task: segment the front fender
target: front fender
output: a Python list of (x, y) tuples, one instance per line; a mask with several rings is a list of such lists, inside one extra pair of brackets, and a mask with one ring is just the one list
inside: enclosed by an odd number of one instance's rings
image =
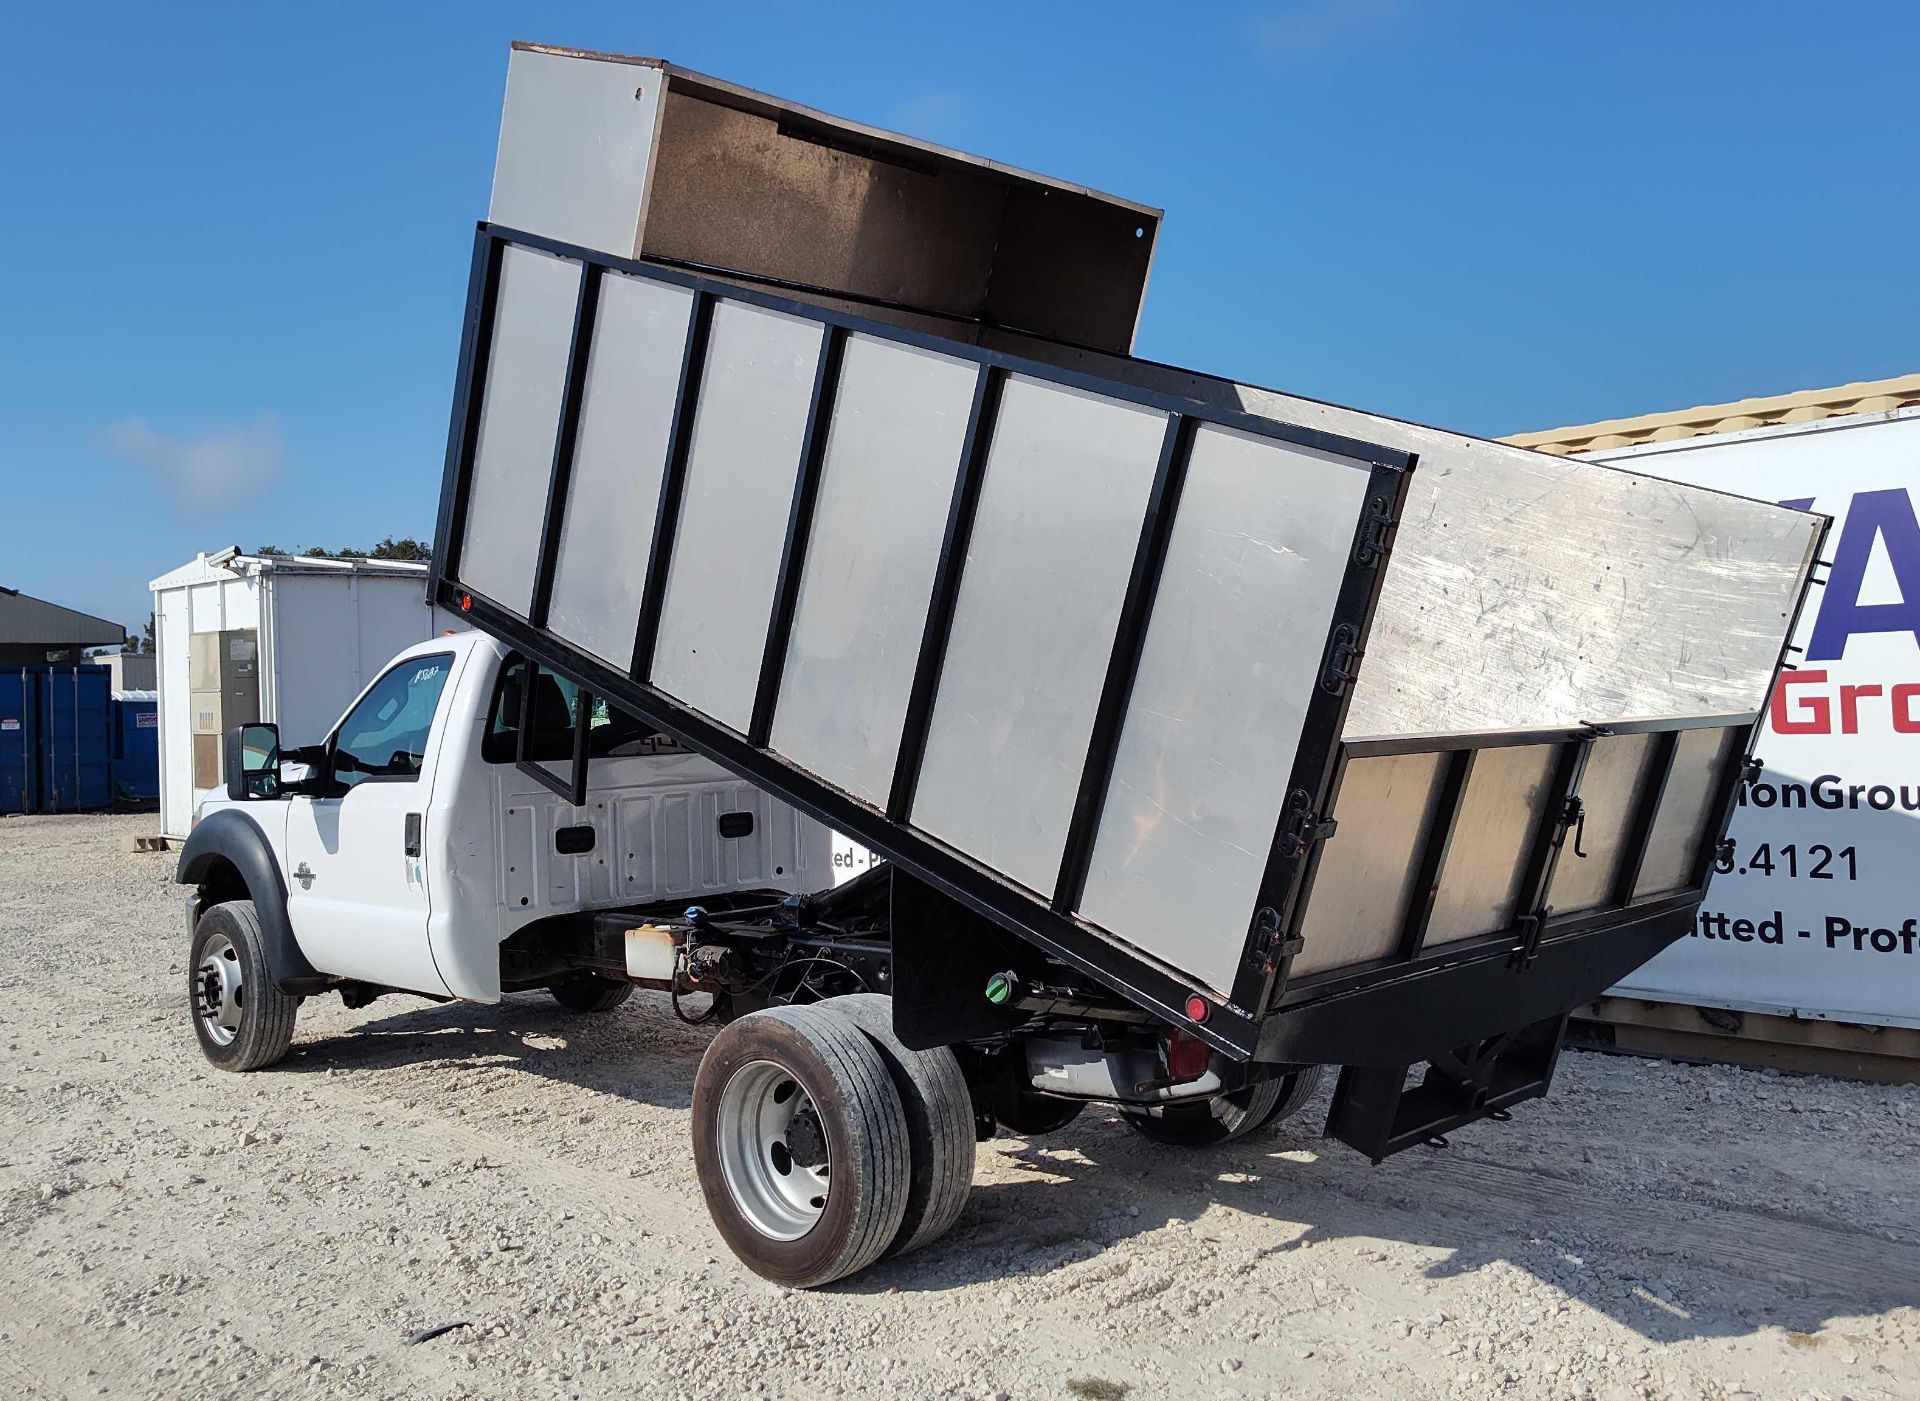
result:
[(330, 980), (306, 958), (297, 941), (288, 912), (287, 889), (267, 838), (258, 825), (240, 808), (223, 808), (210, 813), (195, 827), (182, 848), (176, 871), (177, 884), (203, 885), (220, 859), (230, 863), (237, 871), (255, 905), (266, 944), (266, 956), (276, 984), (288, 994), (304, 994), (322, 990)]

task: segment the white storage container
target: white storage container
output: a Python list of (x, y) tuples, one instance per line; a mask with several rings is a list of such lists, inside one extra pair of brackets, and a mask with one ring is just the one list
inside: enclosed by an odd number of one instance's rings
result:
[[(428, 605), (426, 565), (402, 561), (247, 555), (232, 549), (206, 555), (151, 581), (158, 662), (161, 818), (164, 835), (185, 836), (199, 800), (220, 784), (220, 736), (230, 726), (255, 720), (277, 723), (290, 745), (318, 741), (362, 687), (400, 649), (444, 631), (466, 626), (457, 617)], [(192, 659), (197, 646), (204, 674), (196, 681)], [(217, 679), (208, 669), (220, 662)]]

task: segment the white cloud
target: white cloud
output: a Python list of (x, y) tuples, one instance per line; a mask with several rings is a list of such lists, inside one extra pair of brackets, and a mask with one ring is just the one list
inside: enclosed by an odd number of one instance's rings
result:
[(925, 140), (940, 140), (968, 117), (971, 105), (963, 94), (947, 90), (923, 92), (899, 105), (892, 114), (888, 125), (894, 130)]
[(1285, 58), (1326, 51), (1360, 33), (1380, 27), (1399, 18), (1405, 11), (1403, 0), (1295, 0), (1254, 18), (1254, 35), (1259, 47), (1270, 57)]
[(101, 429), (95, 440), (103, 454), (154, 473), (178, 506), (195, 508), (224, 505), (265, 493), (277, 479), (285, 459), (285, 446), (276, 419), (269, 413), (248, 424), (223, 425), (196, 436), (175, 436), (154, 431), (142, 417), (129, 418)]

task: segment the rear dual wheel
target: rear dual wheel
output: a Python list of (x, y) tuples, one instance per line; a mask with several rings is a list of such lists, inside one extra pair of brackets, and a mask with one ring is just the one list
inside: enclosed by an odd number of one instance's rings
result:
[(971, 1191), (976, 1139), (971, 1094), (958, 1061), (951, 1049), (910, 1050), (894, 1032), (891, 998), (877, 994), (863, 993), (832, 998), (823, 1006), (848, 1018), (866, 1035), (880, 1053), (902, 1103), (908, 1134), (911, 1178), (901, 1227), (885, 1255), (892, 1256), (913, 1251), (943, 1235), (960, 1216)]
[(1313, 1066), (1198, 1102), (1173, 1102), (1152, 1108), (1122, 1108), (1122, 1117), (1135, 1131), (1158, 1142), (1193, 1148), (1213, 1147), (1264, 1130), (1297, 1112), (1312, 1095), (1321, 1080), (1321, 1067)]
[(588, 973), (574, 975), (548, 986), (548, 992), (563, 1009), (583, 1013), (598, 1013), (611, 1010), (621, 1005), (630, 997), (634, 986), (630, 981), (610, 979)]
[(943, 1233), (958, 1215), (970, 1187), (973, 1150), (972, 1115), (963, 1076), (950, 1050), (909, 1051), (893, 1036), (888, 999), (864, 996), (758, 1011), (729, 1024), (711, 1044), (696, 1075), (693, 1108), (694, 1159), (710, 1214), (732, 1251), (757, 1274), (788, 1286), (813, 1287), (853, 1274), (887, 1255), (917, 1248)]
[(1019, 1136), (1030, 1138), (1055, 1132), (1076, 1120), (1085, 1108), (1085, 1102), (1043, 1094), (1019, 1087), (998, 1094), (992, 1105), (995, 1120), (1002, 1129)]

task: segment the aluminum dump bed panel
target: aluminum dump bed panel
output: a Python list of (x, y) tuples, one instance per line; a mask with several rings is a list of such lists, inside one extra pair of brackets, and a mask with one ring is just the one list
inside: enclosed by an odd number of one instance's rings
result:
[(1346, 735), (1358, 738), (1758, 712), (1763, 706), (1795, 611), (1813, 566), (1824, 518), (1764, 502), (1590, 463), (1568, 460), (1242, 385), (1232, 401), (1252, 412), (1381, 441), (1419, 455), (1423, 468), (1409, 494), (1372, 639), (1368, 674), (1357, 687)]
[(486, 225), (480, 233), (436, 559), (440, 595), (548, 666), (639, 713), (997, 921), (1174, 1017), (1196, 990), (1221, 1006), (1208, 1034), (1244, 1055), (1270, 988), (1273, 940), (1309, 849), (1296, 828), (1325, 795), (1353, 666), (1364, 640), (1411, 456), (1229, 410), (1214, 409), (684, 273)]
[(992, 343), (1147, 389), (1389, 446), (1421, 462), (1396, 529), (1394, 556), (1344, 734), (1353, 740), (1754, 713), (1764, 705), (1792, 616), (1810, 578), (1825, 518), (1765, 502), (1594, 463), (1562, 458), (1149, 361), (1000, 334)]

